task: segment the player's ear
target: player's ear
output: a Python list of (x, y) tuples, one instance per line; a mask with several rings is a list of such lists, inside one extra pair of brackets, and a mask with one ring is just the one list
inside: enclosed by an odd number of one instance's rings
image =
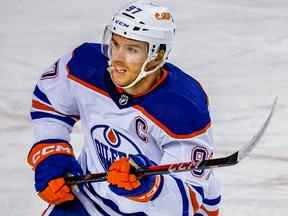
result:
[(165, 54), (165, 50), (164, 49), (160, 49), (156, 58), (155, 61), (160, 61), (165, 60), (163, 59)]
[(152, 70), (160, 64), (161, 64), (161, 62), (165, 60), (164, 58), (166, 50), (165, 44), (164, 46), (161, 46), (160, 44), (159, 50), (158, 50), (156, 58), (154, 59), (146, 65), (145, 70), (148, 71)]

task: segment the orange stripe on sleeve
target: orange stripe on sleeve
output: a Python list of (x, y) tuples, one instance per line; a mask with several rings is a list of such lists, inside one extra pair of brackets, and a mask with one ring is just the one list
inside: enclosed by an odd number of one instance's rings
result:
[(36, 100), (32, 100), (32, 106), (33, 108), (47, 111), (57, 112), (56, 110), (51, 107)]
[(194, 213), (196, 213), (200, 207), (200, 205), (197, 199), (197, 197), (194, 191), (189, 187), (190, 200), (191, 200), (192, 205)]
[(62, 115), (72, 118), (76, 121), (78, 121), (80, 118), (80, 116), (72, 115), (67, 115), (60, 112), (59, 112), (53, 108), (36, 100), (33, 99), (32, 102), (32, 106), (33, 108), (45, 111), (49, 111), (57, 113), (61, 115)]
[(29, 153), (27, 160), (28, 164), (32, 166), (32, 167), (34, 171), (39, 163), (40, 163), (48, 157), (48, 156), (56, 154), (64, 154), (74, 156), (73, 150), (71, 146), (67, 143), (63, 142), (64, 143), (59, 142), (61, 143), (41, 143), (37, 144), (33, 147)]
[(219, 213), (219, 209), (212, 211), (208, 211), (202, 204), (201, 209), (203, 209), (208, 216), (219, 216), (220, 214)]

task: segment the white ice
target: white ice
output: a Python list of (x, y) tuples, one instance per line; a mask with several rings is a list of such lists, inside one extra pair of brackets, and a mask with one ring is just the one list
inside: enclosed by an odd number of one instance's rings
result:
[[(223, 204), (221, 210), (223, 216), (261, 216), (265, 215), (273, 216), (286, 215), (288, 211), (288, 145), (287, 141), (288, 103), (288, 0), (181, 0), (169, 1), (162, 1), (174, 11), (177, 28), (176, 42), (170, 60), (184, 69), (200, 81), (209, 94), (214, 123), (214, 134), (216, 146), (216, 156), (223, 156), (238, 148), (255, 133), (264, 121), (274, 97), (278, 95), (279, 103), (274, 118), (263, 140), (252, 153), (250, 157), (237, 166), (215, 170), (222, 184), (223, 194)], [(116, 9), (126, 1), (120, 0), (107, 0), (103, 1), (89, 0), (83, 1), (69, 0), (0, 0), (0, 138), (1, 142), (0, 161), (0, 215), (11, 216), (39, 215), (45, 206), (34, 193), (32, 172), (26, 162), (26, 156), (33, 141), (31, 127), (29, 123), (29, 109), (32, 89), (41, 72), (61, 56), (85, 41), (95, 42), (101, 40), (102, 30)], [(77, 129), (73, 136), (73, 143), (78, 149), (81, 142), (81, 134)]]

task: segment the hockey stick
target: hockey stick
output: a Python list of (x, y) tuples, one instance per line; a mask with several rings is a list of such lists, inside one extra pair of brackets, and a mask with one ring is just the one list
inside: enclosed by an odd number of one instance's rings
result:
[[(136, 169), (133, 171), (137, 177), (141, 178), (141, 177), (149, 175), (154, 175), (165, 174), (190, 171), (194, 169), (198, 169), (202, 170), (204, 169), (221, 167), (232, 166), (238, 163), (248, 155), (252, 151), (263, 135), (270, 122), (277, 104), (277, 98), (275, 98), (271, 109), (269, 114), (261, 128), (259, 130), (252, 138), (248, 143), (239, 150), (225, 157), (218, 158), (205, 160), (197, 162), (193, 161), (186, 162), (152, 166), (145, 168)], [(66, 183), (69, 185), (92, 182), (97, 182), (106, 181), (106, 177), (107, 173), (97, 173), (93, 174), (89, 174), (82, 176), (70, 176), (65, 178)]]

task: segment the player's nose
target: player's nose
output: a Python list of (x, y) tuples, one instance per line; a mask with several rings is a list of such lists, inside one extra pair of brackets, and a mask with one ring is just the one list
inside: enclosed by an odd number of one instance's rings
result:
[(125, 61), (125, 53), (123, 48), (119, 48), (115, 50), (113, 50), (112, 55), (113, 61), (121, 61), (121, 62)]

